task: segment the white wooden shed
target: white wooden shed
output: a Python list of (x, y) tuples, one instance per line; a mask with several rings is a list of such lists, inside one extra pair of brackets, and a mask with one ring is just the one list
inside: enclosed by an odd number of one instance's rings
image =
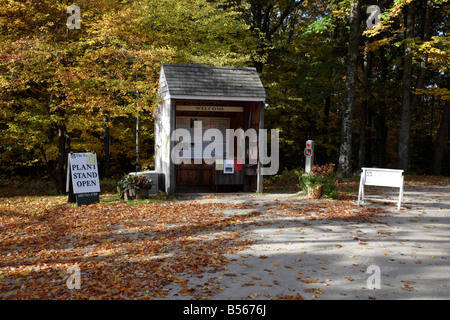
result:
[(174, 149), (176, 142), (171, 141), (171, 133), (178, 128), (192, 130), (195, 121), (202, 121), (203, 128), (216, 128), (221, 130), (242, 128), (244, 131), (251, 128), (257, 131), (264, 128), (264, 109), (266, 94), (263, 86), (255, 68), (186, 64), (174, 64), (164, 63), (161, 68), (160, 77), (160, 92), (161, 100), (155, 113), (155, 169), (158, 173), (160, 186), (168, 193), (192, 191), (209, 191), (234, 190), (262, 192), (262, 179), (259, 160), (256, 165), (234, 163), (233, 174), (226, 174), (223, 169), (223, 162), (217, 161), (213, 164), (202, 163), (174, 164), (171, 160), (171, 153)]

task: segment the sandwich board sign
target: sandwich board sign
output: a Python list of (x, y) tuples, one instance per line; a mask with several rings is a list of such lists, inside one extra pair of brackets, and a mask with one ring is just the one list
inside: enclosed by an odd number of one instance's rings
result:
[(77, 206), (83, 205), (87, 205), (95, 202), (99, 202), (100, 185), (98, 171), (97, 158), (95, 153), (90, 152), (88, 153), (70, 153), (68, 159), (68, 168), (67, 172), (68, 176), (66, 188), (68, 192), (71, 186), (76, 198)]
[[(403, 187), (404, 181), (403, 170), (393, 169), (371, 168), (362, 168), (358, 197), (358, 207), (361, 201), (368, 200), (380, 201), (387, 202), (396, 202), (399, 210), (403, 199)], [(364, 185), (377, 186), (390, 187), (399, 188), (399, 196), (398, 200), (394, 200), (375, 198), (371, 198), (365, 197), (364, 190)]]

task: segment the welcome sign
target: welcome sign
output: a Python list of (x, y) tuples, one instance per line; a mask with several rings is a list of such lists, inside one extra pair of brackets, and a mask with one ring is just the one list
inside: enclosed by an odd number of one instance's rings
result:
[(95, 153), (70, 153), (68, 159), (68, 174), (70, 170), (70, 177), (72, 181), (73, 192), (76, 196), (78, 205), (94, 203), (95, 202), (99, 202), (100, 184), (99, 180), (97, 160)]
[(177, 111), (199, 111), (220, 112), (243, 112), (243, 107), (223, 106), (195, 106), (181, 105), (177, 105), (176, 108)]

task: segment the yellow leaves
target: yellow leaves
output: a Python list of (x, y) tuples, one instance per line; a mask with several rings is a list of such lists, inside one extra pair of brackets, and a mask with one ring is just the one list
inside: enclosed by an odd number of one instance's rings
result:
[(309, 288), (304, 290), (306, 291), (304, 292), (318, 294), (322, 294), (325, 292), (321, 289), (313, 288)]
[[(440, 88), (436, 86), (431, 86), (424, 89), (416, 89), (414, 93), (419, 95), (422, 94), (429, 96), (435, 96), (440, 98), (444, 100), (450, 100), (450, 90), (446, 88)], [(444, 71), (439, 71), (442, 72), (446, 72)]]

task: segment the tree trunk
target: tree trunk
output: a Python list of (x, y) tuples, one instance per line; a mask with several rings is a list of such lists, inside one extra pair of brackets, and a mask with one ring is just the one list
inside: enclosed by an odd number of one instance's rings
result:
[(386, 122), (386, 116), (383, 111), (386, 110), (385, 103), (382, 103), (383, 107), (381, 107), (379, 112), (375, 116), (374, 122), (376, 130), (376, 161), (378, 168), (382, 168), (386, 167), (387, 163), (386, 151), (387, 143), (387, 136), (388, 128)]
[(135, 171), (138, 172), (139, 172), (140, 165), (139, 162), (139, 129), (140, 131), (139, 125), (140, 119), (139, 114), (137, 114), (136, 123), (136, 162)]
[(109, 123), (109, 118), (105, 113), (103, 118), (104, 130), (104, 135), (103, 142), (104, 146), (103, 165), (103, 175), (104, 179), (109, 177), (110, 157), (110, 146)]
[(324, 113), (326, 119), (328, 119), (331, 107), (331, 96), (327, 96), (325, 100), (325, 104)]
[(56, 166), (54, 170), (54, 174), (53, 174), (58, 192), (62, 193), (66, 193), (66, 177), (67, 151), (66, 147), (67, 139), (67, 135), (66, 128), (64, 124), (58, 126), (58, 156)]
[[(403, 61), (402, 90), (402, 113), (398, 149), (399, 159), (398, 166), (406, 172), (409, 172), (409, 152), (410, 136), (412, 104), (411, 95), (412, 60), (412, 50), (411, 45), (407, 43), (405, 49), (405, 53)], [(407, 6), (407, 15), (405, 39), (412, 39), (414, 35), (415, 2), (413, 1)]]
[(437, 136), (436, 145), (435, 143), (432, 161), (432, 175), (441, 175), (442, 161), (444, 151), (448, 142), (448, 137), (450, 122), (450, 109), (448, 99), (444, 105), (444, 110), (439, 130)]
[(361, 18), (359, 2), (352, 6), (350, 17), (350, 34), (349, 45), (347, 53), (347, 65), (345, 89), (344, 107), (342, 119), (341, 140), (338, 170), (338, 174), (342, 176), (350, 176), (352, 173), (351, 157), (352, 159), (352, 141), (353, 119), (353, 112), (358, 65), (358, 59), (359, 51), (358, 51), (361, 32), (360, 24)]
[[(420, 65), (420, 69), (415, 86), (415, 90), (420, 89), (424, 87), (427, 72), (428, 58), (428, 53), (425, 52), (421, 59)], [(431, 30), (430, 32), (431, 24), (431, 0), (427, 0), (426, 3), (426, 7), (424, 21), (423, 37), (422, 38), (423, 41), (431, 41)], [(420, 95), (415, 94), (412, 99), (412, 109), (413, 109)]]
[[(304, 1), (294, 1), (286, 2), (277, 6), (276, 6), (275, 2), (269, 1), (250, 1), (250, 19), (248, 22), (254, 38), (259, 42), (256, 51), (256, 56), (252, 58), (253, 65), (260, 74), (263, 70), (266, 57), (269, 52), (269, 50), (273, 35), (285, 25), (289, 17)], [(273, 13), (277, 11), (277, 15)]]
[(359, 169), (367, 165), (367, 160), (368, 160), (366, 156), (367, 152), (367, 121), (369, 106), (371, 99), (370, 89), (369, 76), (371, 76), (371, 70), (370, 55), (368, 51), (368, 40), (366, 39), (364, 52), (364, 56), (362, 68), (363, 68), (363, 81), (365, 89), (365, 97), (361, 103), (360, 120), (360, 132), (359, 155)]
[[(387, 155), (387, 133), (388, 135), (387, 117), (386, 113), (387, 113), (388, 98), (384, 96), (382, 101), (377, 104), (377, 109), (374, 118), (374, 123), (376, 139), (376, 163), (377, 167), (381, 168), (385, 168), (388, 162)], [(388, 83), (388, 66), (389, 64), (385, 56), (385, 51), (382, 46), (379, 51), (379, 55), (381, 63), (380, 75), (382, 83)]]

